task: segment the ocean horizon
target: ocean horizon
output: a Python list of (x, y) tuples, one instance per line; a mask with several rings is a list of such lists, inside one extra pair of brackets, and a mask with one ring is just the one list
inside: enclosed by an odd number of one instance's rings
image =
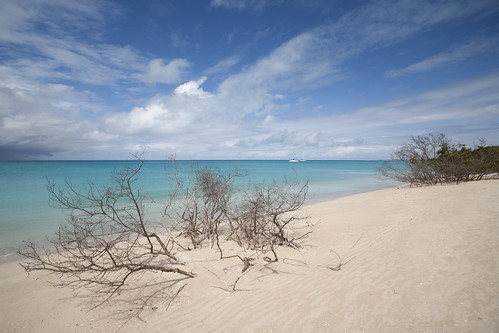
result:
[[(50, 205), (47, 185), (49, 179), (61, 187), (67, 179), (80, 188), (85, 188), (89, 181), (98, 186), (110, 183), (112, 171), (128, 166), (136, 166), (136, 160), (38, 160), (36, 161), (0, 161), (0, 181), (2, 188), (0, 192), (0, 256), (7, 256), (15, 252), (26, 241), (41, 243), (56, 232), (59, 225), (65, 222), (66, 217), (61, 210)], [(282, 182), (286, 180), (302, 182), (309, 181), (308, 197), (306, 204), (333, 199), (347, 195), (380, 189), (400, 184), (394, 181), (381, 180), (375, 171), (385, 161), (379, 160), (311, 160), (295, 163), (291, 163), (286, 160), (205, 160), (189, 161), (181, 160), (175, 162), (186, 168), (192, 165), (211, 168), (225, 172), (232, 172), (237, 169), (247, 175), (236, 179), (235, 186), (239, 189), (244, 189), (253, 184), (265, 182)], [(168, 174), (170, 166), (166, 160), (146, 160), (138, 177), (137, 186), (141, 191), (149, 194), (152, 200), (160, 202), (165, 201), (169, 195)], [(147, 208), (148, 217), (154, 221), (163, 219), (157, 210)]]

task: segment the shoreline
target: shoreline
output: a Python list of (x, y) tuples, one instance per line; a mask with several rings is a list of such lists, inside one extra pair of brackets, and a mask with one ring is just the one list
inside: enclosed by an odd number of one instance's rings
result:
[[(367, 193), (404, 185), (402, 182), (398, 185), (389, 185), (381, 187), (379, 186), (375, 186), (371, 188), (363, 189), (357, 189), (345, 191), (338, 192), (330, 194), (325, 194), (311, 195), (305, 202), (304, 207), (315, 204), (324, 203), (335, 200), (345, 197), (358, 194)], [(4, 263), (8, 263), (14, 261), (18, 261), (21, 259), (16, 253), (18, 248), (14, 248), (14, 251), (8, 253), (0, 254), (0, 265)], [(44, 237), (49, 237), (52, 236), (48, 234)]]
[[(3, 213), (0, 219), (1, 230), (0, 239), (0, 254), (7, 254), (20, 245), (22, 240), (34, 241), (36, 243), (42, 243), (45, 235), (51, 235), (55, 233), (59, 224), (64, 222), (65, 217), (59, 209), (49, 205), (49, 197), (46, 186), (48, 178), (62, 186), (67, 179), (84, 190), (90, 179), (98, 186), (109, 185), (112, 170), (124, 168), (123, 161), (114, 161), (103, 163), (88, 163), (83, 161), (67, 162), (57, 162), (53, 165), (35, 161), (31, 161), (21, 166), (14, 164), (4, 169), (0, 175), (4, 190), (0, 202), (0, 209)], [(228, 161), (207, 161), (199, 163), (198, 167), (205, 167), (225, 173), (231, 173), (239, 169), (245, 177), (236, 177), (233, 184), (236, 191), (246, 190), (250, 185), (264, 182), (301, 181), (309, 180), (309, 198), (316, 202), (316, 195), (320, 201), (340, 196), (333, 193), (331, 197), (327, 193), (338, 191), (376, 186), (381, 184), (383, 187), (390, 184), (376, 177), (376, 168), (382, 165), (382, 161), (309, 161), (298, 166), (286, 161), (242, 161), (235, 163)], [(168, 178), (170, 173), (165, 169), (167, 161), (146, 161), (136, 188), (148, 194), (155, 200), (160, 202), (168, 199), (170, 186)], [(152, 221), (156, 221), (156, 209), (154, 206), (149, 217)]]
[(325, 203), (337, 200), (343, 198), (351, 196), (379, 191), (407, 186), (410, 185), (403, 183), (399, 183), (399, 184), (383, 186), (384, 187), (374, 187), (366, 189), (362, 189), (343, 191), (332, 194), (326, 194), (314, 196), (307, 200), (303, 206), (304, 207), (317, 204)]
[[(499, 197), (499, 179), (473, 182), (422, 187), (395, 186), (317, 203), (308, 203), (302, 208), (317, 223), (310, 237), (303, 240), (304, 249), (300, 252), (289, 248), (278, 248), (281, 261), (270, 265), (257, 265), (242, 276), (236, 293), (225, 290), (240, 274), (240, 261), (219, 261), (215, 252), (207, 248), (180, 254), (197, 275), (166, 308), (165, 301), (156, 301), (144, 315), (145, 323), (134, 317), (127, 322), (121, 331), (147, 330), (158, 333), (166, 328), (173, 332), (231, 331), (320, 332), (350, 331), (397, 332), (406, 330), (436, 332), (486, 332), (499, 330), (499, 259), (496, 252), (499, 247), (499, 205), (494, 198)], [(83, 299), (74, 298), (70, 290), (53, 288), (44, 283), (45, 274), (35, 274), (29, 277), (15, 261), (0, 263), (0, 289), (3, 296), (0, 309), (2, 326), (6, 331), (74, 332), (101, 331), (115, 331), (125, 322), (116, 316), (116, 310), (125, 313), (131, 305), (112, 303), (87, 313), (88, 306)], [(326, 268), (342, 262), (342, 270), (335, 271)]]

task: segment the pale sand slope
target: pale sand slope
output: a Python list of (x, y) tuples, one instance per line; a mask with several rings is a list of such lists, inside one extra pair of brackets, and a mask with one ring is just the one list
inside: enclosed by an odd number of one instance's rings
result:
[[(166, 301), (153, 303), (158, 309), (143, 312), (147, 323), (132, 318), (120, 331), (179, 332), (499, 332), (499, 179), (462, 184), (419, 188), (394, 188), (347, 197), (306, 207), (314, 221), (320, 221), (309, 238), (303, 242), (306, 249), (302, 253), (289, 249), (279, 249), (281, 261), (270, 265), (274, 272), (258, 263), (239, 280), (236, 292), (226, 291), (240, 274), (241, 264), (236, 260), (195, 261), (200, 259), (217, 258), (213, 250), (205, 249), (183, 256), (190, 261), (189, 267), (199, 276), (191, 280), (165, 312)], [(51, 288), (33, 277), (27, 278), (17, 263), (0, 264), (0, 331), (53, 332), (113, 332), (121, 325), (111, 312), (117, 309), (126, 314), (126, 305), (113, 305), (88, 313), (82, 310), (81, 299), (60, 299), (71, 295), (68, 291)], [(346, 263), (340, 271), (329, 270), (324, 266), (339, 264), (336, 256), (332, 251), (338, 252)]]

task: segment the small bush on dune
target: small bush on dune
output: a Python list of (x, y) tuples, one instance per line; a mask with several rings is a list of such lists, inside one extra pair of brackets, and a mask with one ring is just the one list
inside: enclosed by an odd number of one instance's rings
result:
[(378, 170), (382, 177), (407, 183), (411, 185), (432, 185), (441, 183), (471, 181), (481, 180), (484, 176), (499, 173), (499, 146), (485, 146), (483, 139), (477, 147), (470, 148), (463, 144), (453, 145), (444, 134), (435, 135), (431, 134), (426, 136), (418, 136), (412, 137), (410, 142), (403, 145), (393, 153), (392, 159), (404, 162), (402, 167), (389, 162), (384, 163)]
[[(75, 186), (68, 180), (62, 188), (49, 181), (48, 191), (53, 203), (67, 213), (67, 221), (49, 241), (49, 247), (40, 247), (32, 243), (26, 243), (19, 253), (24, 260), (21, 265), (27, 272), (42, 271), (57, 275), (61, 280), (54, 285), (85, 291), (104, 302), (128, 289), (135, 290), (147, 288), (141, 277), (148, 273), (160, 273), (162, 281), (171, 286), (182, 280), (195, 277), (195, 273), (186, 269), (176, 252), (200, 247), (206, 242), (212, 247), (217, 246), (221, 259), (238, 257), (244, 265), (243, 272), (252, 265), (248, 256), (225, 256), (220, 238), (234, 241), (244, 249), (262, 254), (271, 251), (275, 259), (265, 261), (277, 261), (276, 247), (284, 245), (299, 247), (298, 239), (290, 237), (293, 222), (300, 219), (293, 214), (305, 203), (308, 186), (308, 182), (300, 186), (296, 183), (259, 185), (235, 197), (234, 177), (242, 176), (240, 172), (224, 173), (216, 170), (191, 167), (184, 171), (171, 160), (173, 173), (170, 178), (171, 198), (164, 206), (165, 222), (152, 223), (147, 216), (146, 202), (150, 198), (136, 187), (136, 181), (144, 162), (137, 156), (138, 164), (113, 173), (110, 184), (100, 187), (92, 183), (82, 188)], [(142, 296), (146, 304), (157, 293), (153, 290), (149, 296)], [(185, 239), (191, 244), (185, 247)]]

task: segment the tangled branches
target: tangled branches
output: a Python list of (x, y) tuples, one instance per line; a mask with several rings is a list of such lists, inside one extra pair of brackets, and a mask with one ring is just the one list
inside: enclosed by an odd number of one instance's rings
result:
[[(152, 199), (138, 189), (136, 182), (144, 161), (137, 157), (137, 165), (113, 172), (110, 185), (100, 186), (90, 183), (85, 187), (77, 187), (68, 180), (62, 188), (51, 181), (47, 185), (52, 204), (68, 213), (67, 223), (62, 225), (46, 247), (41, 248), (32, 243), (27, 243), (19, 253), (25, 260), (22, 265), (27, 272), (44, 271), (57, 275), (61, 280), (57, 285), (93, 293), (104, 302), (117, 295), (134, 281), (134, 290), (140, 287), (143, 275), (149, 273), (166, 273), (168, 277), (159, 279), (171, 286), (184, 279), (193, 278), (195, 274), (187, 270), (175, 251), (195, 249), (208, 242), (212, 248), (216, 246), (222, 259), (238, 257), (243, 265), (242, 274), (254, 264), (253, 254), (272, 252), (273, 258), (263, 257), (268, 263), (278, 261), (276, 247), (285, 245), (297, 248), (302, 247), (298, 240), (309, 233), (293, 236), (293, 223), (305, 219), (295, 214), (305, 202), (309, 183), (286, 182), (256, 185), (246, 190), (238, 190), (234, 185), (235, 178), (243, 176), (241, 172), (225, 173), (217, 170), (196, 168), (181, 170), (172, 159), (173, 172), (170, 176), (170, 196), (163, 209), (165, 221), (154, 226), (146, 216), (146, 206)], [(245, 250), (254, 251), (249, 255), (225, 255), (221, 239), (234, 241)], [(182, 238), (189, 240), (190, 246), (183, 246)], [(163, 230), (159, 234), (155, 230)]]
[(57, 188), (53, 182), (49, 182), (48, 189), (52, 202), (68, 213), (67, 223), (61, 226), (55, 236), (49, 240), (49, 245), (43, 249), (39, 249), (32, 243), (28, 243), (19, 253), (26, 260), (21, 264), (27, 272), (38, 271), (48, 271), (61, 277), (60, 285), (79, 289), (83, 288), (92, 290), (109, 298), (115, 294), (133, 277), (145, 271), (157, 271), (192, 278), (194, 274), (182, 269), (182, 264), (176, 257), (172, 251), (174, 240), (168, 237), (164, 238), (154, 232), (154, 228), (145, 217), (144, 201), (147, 196), (133, 187), (144, 161), (139, 159), (138, 166), (126, 168), (113, 174), (111, 184), (100, 188), (90, 182), (85, 190), (78, 188), (68, 181), (63, 188)]

